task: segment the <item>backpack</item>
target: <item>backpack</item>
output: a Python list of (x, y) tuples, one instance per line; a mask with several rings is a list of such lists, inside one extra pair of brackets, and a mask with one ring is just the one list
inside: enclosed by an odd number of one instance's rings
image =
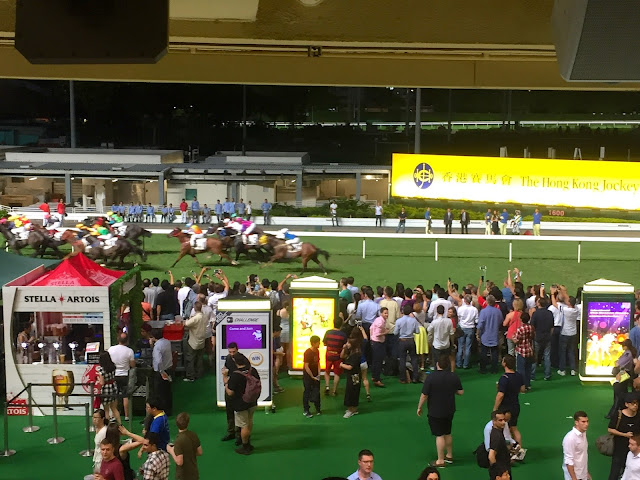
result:
[(489, 464), (488, 453), (485, 447), (484, 440), (476, 449), (473, 453), (474, 453), (476, 457), (477, 465), (482, 468), (489, 468)]
[(242, 401), (248, 404), (252, 404), (256, 402), (260, 396), (262, 387), (261, 384), (261, 380), (252, 375), (251, 371), (256, 369), (251, 368), (247, 373), (235, 371), (245, 377), (246, 381), (246, 385), (244, 393), (242, 395)]
[(190, 315), (196, 300), (196, 296), (194, 290), (190, 290), (187, 296), (184, 300), (182, 306), (183, 318), (188, 319)]

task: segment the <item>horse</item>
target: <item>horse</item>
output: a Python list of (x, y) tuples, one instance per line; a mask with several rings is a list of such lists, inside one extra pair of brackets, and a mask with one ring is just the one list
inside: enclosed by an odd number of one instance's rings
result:
[(225, 248), (221, 240), (213, 237), (206, 237), (206, 248), (203, 250), (196, 250), (190, 243), (190, 235), (175, 227), (168, 235), (168, 237), (173, 237), (178, 239), (180, 243), (180, 251), (178, 257), (171, 267), (172, 269), (185, 255), (190, 255), (201, 268), (202, 264), (197, 259), (196, 254), (202, 253), (206, 251), (226, 259), (233, 265), (237, 265), (238, 263), (230, 258), (228, 254), (224, 250)]
[(32, 227), (26, 240), (18, 240), (5, 223), (0, 225), (0, 232), (4, 236), (9, 247), (20, 256), (23, 248), (30, 246), (34, 251), (32, 257), (40, 256), (42, 259), (48, 247), (52, 249), (58, 258), (62, 258), (65, 254), (57, 249), (64, 242), (59, 242), (52, 238), (48, 232), (36, 226)]
[(323, 255), (328, 262), (330, 256), (329, 252), (319, 248), (312, 244), (307, 242), (303, 242), (299, 250), (294, 251), (290, 250), (289, 245), (285, 243), (285, 240), (279, 239), (270, 234), (266, 234), (260, 239), (264, 241), (264, 245), (268, 246), (273, 252), (272, 256), (267, 263), (262, 265), (262, 267), (270, 265), (274, 262), (281, 259), (290, 259), (301, 258), (303, 267), (301, 273), (305, 272), (309, 261), (312, 260), (320, 266), (326, 275), (327, 270), (319, 259), (319, 255)]
[[(136, 224), (127, 224), (117, 227), (113, 231), (119, 236), (135, 242), (139, 246), (143, 245), (140, 237), (150, 238), (153, 235), (150, 231)], [(95, 224), (98, 219), (102, 218), (104, 226), (109, 224), (109, 219), (103, 215), (98, 217), (87, 217), (82, 222), (84, 225), (89, 227)]]
[[(95, 261), (101, 259), (107, 264), (111, 261), (120, 258), (119, 266), (122, 267), (127, 256), (133, 253), (141, 257), (142, 261), (146, 261), (147, 255), (143, 249), (123, 238), (118, 237), (113, 246), (105, 247), (101, 241), (96, 237), (92, 235), (85, 235), (81, 238), (78, 238), (78, 233), (71, 230), (66, 230), (62, 235), (60, 239), (72, 245), (72, 252), (66, 258), (75, 255), (80, 252), (85, 253), (87, 257)], [(85, 248), (87, 247), (83, 239), (90, 244), (91, 248)]]
[[(258, 241), (255, 245), (248, 245), (243, 242), (241, 233), (239, 234), (234, 230), (228, 227), (223, 227), (224, 235), (220, 235), (220, 230), (218, 236), (222, 242), (225, 248), (233, 248), (236, 253), (235, 261), (238, 261), (240, 255), (244, 253), (247, 258), (250, 258), (249, 251), (254, 250), (258, 256), (258, 261), (262, 260), (267, 256), (267, 252), (263, 248)], [(256, 228), (250, 235), (257, 235), (258, 238), (265, 233), (260, 229)]]

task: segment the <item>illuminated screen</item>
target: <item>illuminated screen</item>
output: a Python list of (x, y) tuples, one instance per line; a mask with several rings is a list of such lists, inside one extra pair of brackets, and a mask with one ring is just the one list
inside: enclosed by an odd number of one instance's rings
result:
[(623, 351), (619, 343), (628, 337), (631, 315), (631, 302), (588, 301), (587, 306), (587, 333), (585, 375), (611, 375), (612, 369)]
[(394, 154), (392, 164), (392, 196), (410, 198), (445, 199), (501, 203), (524, 203), (528, 204), (640, 210), (640, 163), (607, 161), (606, 165), (599, 161), (494, 157)]
[(237, 325), (223, 325), (222, 334), (223, 349), (228, 348), (228, 344), (233, 342), (237, 343), (239, 349), (262, 349), (266, 348), (267, 342), (265, 325), (245, 325), (247, 324)]
[[(302, 370), (304, 366), (304, 353), (310, 346), (310, 336), (317, 335), (322, 340), (326, 331), (333, 327), (335, 308), (335, 300), (332, 298), (314, 298), (294, 297), (292, 309), (292, 368), (295, 370)], [(325, 356), (326, 348), (322, 342), (320, 345), (320, 359), (321, 369), (325, 368), (326, 360)]]

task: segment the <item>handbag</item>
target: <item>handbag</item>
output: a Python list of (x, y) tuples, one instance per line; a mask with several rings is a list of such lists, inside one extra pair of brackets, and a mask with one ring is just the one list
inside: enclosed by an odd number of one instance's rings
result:
[[(606, 456), (613, 456), (614, 446), (614, 435), (609, 433), (604, 435), (599, 436), (596, 440), (596, 447), (598, 451), (602, 454)], [(621, 410), (619, 410), (616, 425), (616, 431), (619, 426), (622, 414)]]

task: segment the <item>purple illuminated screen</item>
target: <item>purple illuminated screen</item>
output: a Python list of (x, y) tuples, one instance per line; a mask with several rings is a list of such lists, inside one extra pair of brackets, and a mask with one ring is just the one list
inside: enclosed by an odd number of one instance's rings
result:
[(257, 349), (266, 348), (266, 325), (246, 325), (223, 325), (223, 348), (228, 348), (228, 344), (232, 342), (237, 343), (239, 349)]
[(615, 334), (626, 334), (629, 330), (631, 314), (631, 302), (588, 302), (587, 316), (588, 320), (589, 333), (596, 333), (603, 335), (608, 333)]

